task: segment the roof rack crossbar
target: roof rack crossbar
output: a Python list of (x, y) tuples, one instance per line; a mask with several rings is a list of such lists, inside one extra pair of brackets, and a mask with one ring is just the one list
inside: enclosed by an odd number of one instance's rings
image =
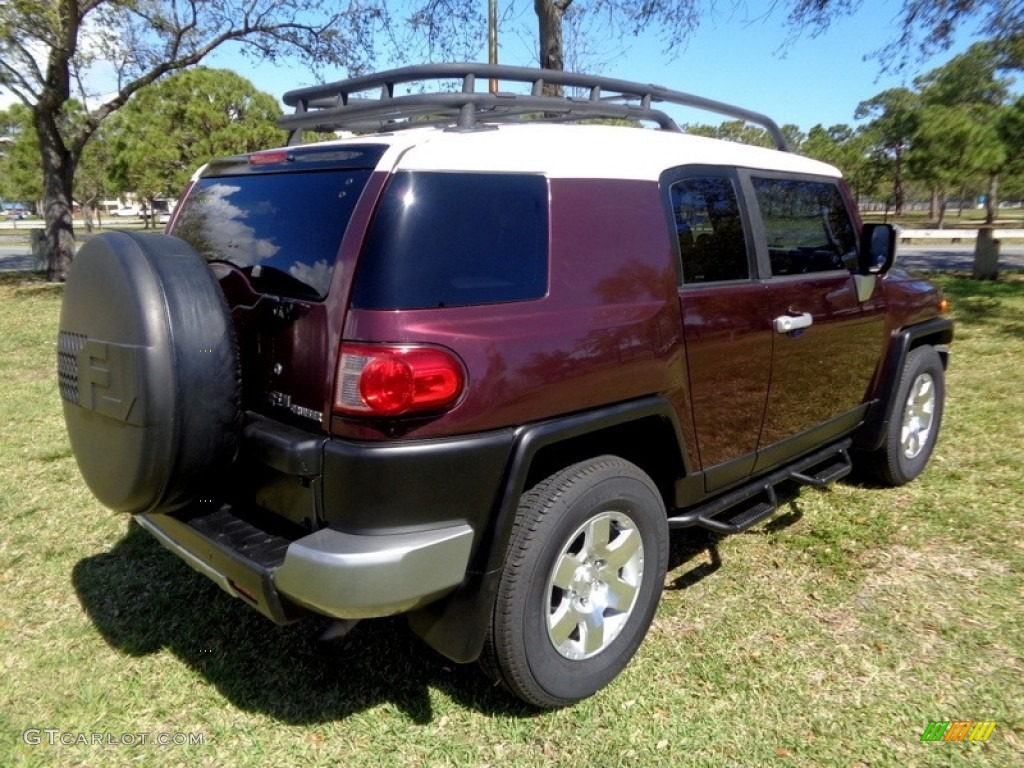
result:
[[(490, 64), (457, 63), (411, 66), (287, 92), (282, 100), (295, 111), (279, 119), (279, 126), (291, 132), (289, 144), (297, 143), (302, 130), (342, 130), (393, 129), (455, 122), (458, 130), (471, 130), (481, 121), (510, 120), (526, 114), (542, 113), (546, 119), (623, 118), (654, 122), (663, 130), (681, 131), (675, 121), (653, 103), (670, 103), (711, 112), (760, 125), (768, 131), (780, 151), (789, 149), (778, 125), (767, 116), (737, 106), (654, 85), (578, 73)], [(404, 83), (461, 80), (461, 90), (395, 95), (397, 85)], [(529, 85), (529, 93), (476, 91), (476, 82), (494, 80)], [(589, 90), (588, 97), (581, 99), (543, 93), (546, 85)], [(358, 95), (380, 89), (377, 99)], [(430, 118), (407, 124), (413, 118)]]

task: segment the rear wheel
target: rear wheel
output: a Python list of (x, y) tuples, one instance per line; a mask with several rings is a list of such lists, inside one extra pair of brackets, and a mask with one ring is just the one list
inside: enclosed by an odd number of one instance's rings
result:
[(890, 408), (889, 420), (882, 446), (868, 456), (866, 468), (874, 479), (886, 485), (897, 486), (910, 482), (923, 471), (933, 451), (941, 424), (944, 404), (944, 370), (941, 359), (933, 346), (922, 346), (911, 351), (906, 360), (895, 396)]
[(486, 673), (529, 704), (547, 708), (564, 706), (589, 696), (604, 687), (628, 664), (647, 632), (662, 590), (668, 557), (668, 533), (664, 503), (652, 480), (636, 466), (617, 457), (605, 456), (576, 464), (546, 479), (522, 496), (481, 662)]

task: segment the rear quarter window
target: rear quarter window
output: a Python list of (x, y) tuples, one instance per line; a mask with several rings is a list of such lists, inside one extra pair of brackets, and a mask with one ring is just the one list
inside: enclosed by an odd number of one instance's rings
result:
[(357, 268), (352, 306), (367, 309), (418, 309), (526, 301), (543, 297), (547, 291), (548, 257), (547, 181), (541, 175), (423, 172), (399, 172), (389, 183), (373, 222)]

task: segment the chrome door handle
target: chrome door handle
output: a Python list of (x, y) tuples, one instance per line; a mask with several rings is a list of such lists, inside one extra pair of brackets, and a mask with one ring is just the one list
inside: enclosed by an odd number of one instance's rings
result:
[(773, 323), (775, 331), (781, 334), (785, 334), (812, 326), (813, 318), (810, 313), (802, 313), (795, 315), (785, 315), (775, 318)]

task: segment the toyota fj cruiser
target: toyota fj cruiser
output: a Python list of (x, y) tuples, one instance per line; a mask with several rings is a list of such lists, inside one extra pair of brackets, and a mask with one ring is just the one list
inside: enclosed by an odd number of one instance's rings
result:
[[(134, 519), (186, 562), (277, 623), (314, 613), (336, 618), (341, 631), (363, 618), (406, 613), (416, 634), (457, 663), (479, 660), (486, 673), (534, 706), (559, 707), (595, 693), (623, 670), (648, 630), (665, 579), (670, 529), (697, 525), (723, 534), (744, 531), (777, 509), (776, 486), (788, 480), (823, 487), (861, 462), (882, 484), (906, 484), (924, 469), (939, 432), (952, 327), (938, 289), (893, 268), (895, 232), (887, 225), (864, 225), (836, 168), (788, 152), (778, 126), (763, 115), (663, 88), (593, 76), (485, 65), (436, 65), (403, 69), (288, 93), (288, 146), (213, 161), (196, 174), (164, 235), (112, 233), (91, 238), (76, 259), (66, 286), (59, 333), (59, 380), (67, 429), (82, 475), (100, 502)], [(683, 133), (657, 103), (678, 103), (757, 123), (773, 135), (777, 150), (716, 141)], [(323, 143), (300, 143), (310, 130), (351, 132)], [(477, 89), (491, 77), (515, 92)], [(404, 86), (411, 82), (441, 83), (434, 93)], [(548, 95), (545, 84), (562, 86), (575, 96)]]

